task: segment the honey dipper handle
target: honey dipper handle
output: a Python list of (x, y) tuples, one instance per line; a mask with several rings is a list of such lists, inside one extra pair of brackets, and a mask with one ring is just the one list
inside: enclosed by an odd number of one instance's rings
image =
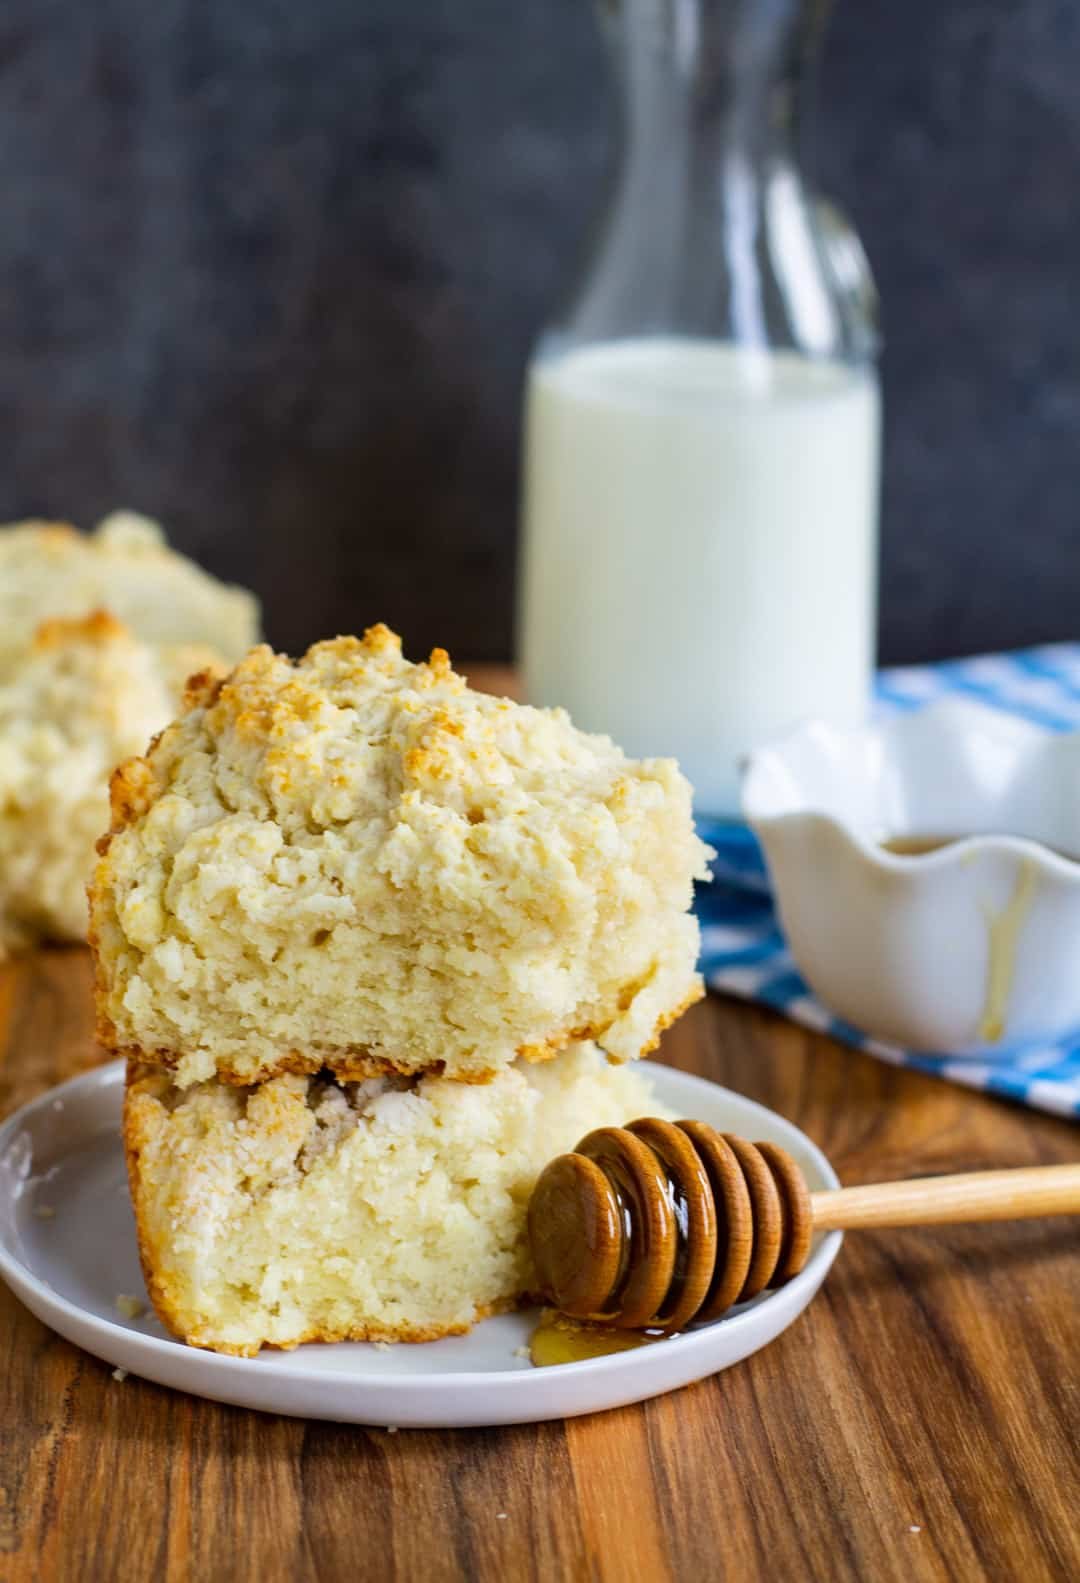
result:
[(1008, 1169), (868, 1185), (811, 1194), (814, 1230), (876, 1228), (1013, 1219), (1080, 1212), (1080, 1163), (1056, 1166)]

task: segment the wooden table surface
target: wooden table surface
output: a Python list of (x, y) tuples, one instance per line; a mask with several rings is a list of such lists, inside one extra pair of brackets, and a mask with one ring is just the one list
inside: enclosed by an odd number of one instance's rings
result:
[[(108, 1367), (53, 1335), (0, 1287), (0, 1583), (26, 1579), (369, 1580), (648, 1580), (865, 1580), (1080, 1579), (1080, 1244), (1076, 1221), (1062, 1220), (850, 1235), (823, 1290), (804, 1316), (769, 1348), (719, 1376), (636, 1407), (566, 1422), (484, 1431), (384, 1431), (272, 1417), (195, 1399), (131, 1377), (117, 1383)], [(1079, 1159), (1080, 1132), (1072, 1125), (879, 1063), (758, 1010), (709, 997), (667, 1034), (659, 1059), (735, 1088), (792, 1119), (826, 1150), (844, 1182)], [(0, 1113), (94, 1063), (87, 953), (77, 948), (31, 954), (0, 968)]]
[[(1076, 1223), (1052, 1221), (850, 1235), (824, 1289), (804, 1316), (772, 1346), (722, 1375), (644, 1405), (570, 1422), (487, 1431), (380, 1431), (270, 1417), (194, 1399), (134, 1378), (115, 1383), (108, 1367), (53, 1335), (0, 1287), (0, 1580), (80, 1578), (449, 1580), (622, 1579), (1075, 1579), (1080, 1576), (1080, 1260)], [(739, 1089), (797, 1122), (828, 1152), (843, 1181), (1078, 1159), (1080, 1138), (1073, 1126), (875, 1062), (763, 1012), (709, 998), (666, 1036), (661, 1059)], [(93, 1063), (87, 956), (77, 949), (30, 955), (0, 970), (0, 1109), (5, 1111)]]

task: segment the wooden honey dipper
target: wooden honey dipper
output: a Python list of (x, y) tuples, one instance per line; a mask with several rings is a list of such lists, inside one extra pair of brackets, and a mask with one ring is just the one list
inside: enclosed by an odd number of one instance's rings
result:
[(624, 1128), (602, 1128), (587, 1134), (575, 1151), (555, 1158), (538, 1178), (528, 1209), (528, 1234), (544, 1298), (564, 1314), (624, 1329), (681, 1330), (691, 1323), (717, 1319), (734, 1304), (786, 1283), (804, 1267), (814, 1231), (1020, 1218), (1080, 1211), (1080, 1164), (979, 1172), (811, 1193), (795, 1160), (775, 1143), (752, 1144), (700, 1122), (644, 1118)]

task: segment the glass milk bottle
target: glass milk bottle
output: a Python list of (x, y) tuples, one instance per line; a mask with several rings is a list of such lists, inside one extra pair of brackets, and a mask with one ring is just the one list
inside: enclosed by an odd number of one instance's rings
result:
[(520, 639), (527, 694), (533, 703), (566, 705), (579, 727), (609, 733), (632, 755), (675, 755), (694, 785), (698, 810), (723, 816), (738, 813), (738, 761), (752, 745), (812, 714), (854, 724), (867, 709), (874, 656), (879, 432), (872, 287), (858, 241), (837, 214), (809, 194), (799, 165), (808, 73), (824, 8), (815, 0), (610, 0), (603, 8), (623, 98), (623, 154), (598, 245), (572, 303), (542, 337), (531, 364), (527, 397)]

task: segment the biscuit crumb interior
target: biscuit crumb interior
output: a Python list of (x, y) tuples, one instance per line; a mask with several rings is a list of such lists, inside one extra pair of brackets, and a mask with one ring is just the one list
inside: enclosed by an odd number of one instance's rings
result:
[(163, 1321), (191, 1344), (246, 1356), (265, 1344), (289, 1348), (305, 1340), (424, 1340), (467, 1329), (478, 1317), (515, 1305), (534, 1284), (526, 1240), (526, 1206), (536, 1176), (551, 1157), (573, 1147), (588, 1130), (659, 1111), (642, 1068), (611, 1065), (593, 1045), (577, 1044), (543, 1067), (519, 1063), (484, 1085), (392, 1076), (342, 1085), (328, 1076), (285, 1075), (248, 1089), (212, 1080), (180, 1092), (161, 1069), (129, 1070), (124, 1131), (147, 1288)]

